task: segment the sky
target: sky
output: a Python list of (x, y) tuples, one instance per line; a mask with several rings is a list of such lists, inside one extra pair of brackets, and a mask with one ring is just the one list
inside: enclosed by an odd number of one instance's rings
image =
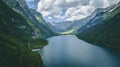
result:
[(40, 0), (25, 0), (27, 5), (30, 6), (28, 7), (36, 10), (38, 9), (38, 4)]
[[(79, 20), (88, 16), (96, 9), (99, 8), (105, 8), (111, 5), (118, 3), (120, 0), (40, 0), (38, 3), (37, 8), (38, 6), (37, 11), (41, 13), (45, 19), (45, 20), (53, 22), (69, 21)], [(33, 0), (28, 0), (31, 1), (35, 1)]]

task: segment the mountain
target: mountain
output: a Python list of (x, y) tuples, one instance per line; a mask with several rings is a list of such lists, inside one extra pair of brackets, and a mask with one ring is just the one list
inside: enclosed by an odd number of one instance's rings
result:
[(79, 33), (97, 24), (103, 20), (107, 12), (107, 10), (103, 8), (97, 8), (91, 15), (86, 18), (85, 19), (85, 23), (84, 21), (85, 25), (81, 26), (77, 31)]
[(25, 0), (28, 6), (33, 9), (37, 10), (37, 5), (40, 0), (30, 0), (32, 1), (28, 0)]
[[(73, 30), (72, 31), (71, 33), (76, 34), (74, 33), (79, 33), (86, 29), (88, 29), (90, 27), (95, 25), (104, 19), (105, 16), (108, 11), (108, 9), (103, 8), (99, 8), (95, 10), (92, 14), (85, 18), (79, 20), (71, 21), (66, 21), (57, 23), (53, 23), (54, 25), (53, 31), (54, 30), (55, 30), (59, 32), (65, 32)], [(96, 21), (97, 21), (97, 22), (96, 23)], [(57, 28), (56, 29), (56, 27), (57, 27)]]
[[(81, 22), (83, 25), (82, 26), (78, 27), (78, 29), (76, 29), (77, 33), (81, 33), (83, 31), (99, 23), (106, 19), (107, 16), (111, 17), (109, 15), (111, 11), (112, 11), (115, 9), (119, 6), (119, 4), (116, 5), (113, 5), (106, 8), (98, 8), (92, 14), (85, 18), (84, 19), (80, 19), (83, 20), (82, 22), (80, 20), (76, 24), (76, 26), (79, 25)], [(112, 16), (111, 16), (112, 17)]]
[(109, 7), (110, 8), (112, 7), (114, 9), (111, 9), (110, 10), (107, 14), (104, 20), (101, 21), (101, 22), (94, 26), (84, 31), (79, 34), (76, 35), (79, 37), (79, 38), (84, 40), (90, 43), (102, 46), (111, 47), (116, 48), (120, 48), (120, 3), (117, 4), (113, 6)]
[(32, 49), (37, 48), (41, 48), (46, 45), (49, 43), (47, 41), (40, 38), (34, 38), (34, 36), (36, 35), (32, 34), (36, 32), (34, 30), (25, 18), (20, 14), (12, 9), (2, 1), (0, 0), (0, 66), (3, 67), (43, 67), (43, 63), (39, 54), (35, 52), (32, 51)]
[(36, 34), (37, 34), (42, 37), (45, 38), (52, 36), (57, 35), (51, 28), (48, 23), (44, 20), (41, 14), (35, 10), (31, 9), (30, 10), (31, 14), (34, 16), (37, 21), (36, 24), (36, 25), (40, 28), (36, 29)]
[(57, 33), (61, 34), (65, 33), (63, 34), (73, 34), (80, 33), (85, 30), (99, 23), (107, 17), (105, 16), (108, 16), (110, 12), (110, 11), (114, 10), (117, 6), (116, 5), (112, 5), (112, 6), (105, 8), (98, 8), (87, 17), (79, 20), (71, 21), (56, 22), (51, 23), (53, 24), (53, 25), (51, 29), (55, 30)]
[(34, 29), (35, 33), (34, 34), (38, 36), (41, 36), (43, 38), (50, 37), (48, 36), (56, 35), (54, 33), (50, 28), (42, 17), (42, 15), (36, 11), (32, 9), (29, 9), (25, 1), (23, 0), (13, 0), (15, 1), (11, 0), (3, 0), (8, 6), (14, 10), (19, 13), (26, 19), (30, 26)]
[[(53, 31), (54, 30), (57, 34), (69, 34), (73, 33), (72, 29), (68, 27), (70, 27), (70, 25), (74, 24), (72, 22), (66, 21), (65, 22), (61, 22), (55, 23), (57, 22), (52, 22), (52, 24), (49, 23), (49, 25)], [(70, 33), (70, 31), (71, 31), (71, 32)]]

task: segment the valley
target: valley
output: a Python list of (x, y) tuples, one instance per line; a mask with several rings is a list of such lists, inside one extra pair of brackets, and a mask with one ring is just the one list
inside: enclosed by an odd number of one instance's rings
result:
[[(39, 4), (39, 0), (34, 1), (30, 0), (1, 0), (0, 3), (0, 55), (0, 66), (3, 67), (118, 67), (120, 66), (119, 61), (120, 63), (120, 53), (119, 55), (120, 49), (120, 2), (116, 4), (103, 8), (97, 8), (91, 13), (86, 17), (76, 20), (71, 21), (69, 20), (58, 21), (54, 22), (46, 20), (46, 16), (44, 16), (50, 13), (45, 13), (41, 12), (37, 9)], [(47, 8), (43, 8), (48, 11), (49, 6), (45, 7)], [(49, 17), (50, 19), (48, 20), (52, 19), (57, 20), (53, 17)], [(65, 8), (63, 12), (68, 12)], [(59, 14), (63, 14), (68, 15), (62, 12)], [(43, 5), (40, 7), (42, 7), (47, 5)], [(68, 17), (72, 16), (72, 14)], [(78, 8), (77, 7), (76, 12)], [(52, 7), (51, 10), (52, 12)]]

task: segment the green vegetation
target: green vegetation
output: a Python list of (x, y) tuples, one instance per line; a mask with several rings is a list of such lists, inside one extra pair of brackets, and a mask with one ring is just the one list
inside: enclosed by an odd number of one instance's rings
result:
[(38, 30), (35, 25), (34, 27), (35, 29), (36, 27), (35, 32), (40, 33), (41, 33), (41, 37), (45, 37), (46, 38), (54, 35), (58, 35), (54, 32), (53, 31), (46, 21), (45, 21), (40, 13), (33, 9), (30, 9), (30, 13), (33, 14), (33, 15), (36, 19), (38, 23), (35, 24), (39, 25), (38, 28), (39, 28)]
[(36, 49), (42, 48), (48, 44), (48, 42), (45, 42), (47, 41), (39, 38), (37, 38), (32, 40), (31, 41), (29, 46), (31, 47), (29, 48)]
[(59, 32), (59, 34), (65, 35), (68, 34), (66, 35), (70, 34), (73, 34), (75, 30), (74, 29), (67, 31), (63, 32)]
[[(111, 17), (111, 19), (107, 19), (110, 17), (107, 18), (103, 21), (95, 26), (90, 28), (79, 34), (76, 35), (81, 39), (82, 39), (90, 43), (103, 46), (116, 48), (120, 48), (120, 10), (118, 13), (118, 10), (120, 7), (118, 8), (112, 12), (112, 16), (114, 13), (114, 17)], [(117, 14), (115, 14), (116, 12), (117, 9)]]
[[(46, 21), (45, 21), (40, 13), (34, 10), (29, 8), (26, 3), (25, 0), (13, 0), (15, 1), (11, 0), (1, 0), (5, 3), (11, 8), (15, 11), (22, 15), (27, 21), (27, 22), (31, 28), (32, 28), (35, 33), (37, 33), (37, 36), (38, 34), (40, 38), (46, 38), (53, 35), (56, 35), (47, 24)], [(11, 6), (14, 4), (16, 6)]]
[(38, 56), (40, 55), (36, 53), (31, 51), (28, 47), (25, 42), (20, 39), (16, 38), (12, 36), (0, 35), (0, 66), (3, 67), (43, 67), (43, 63), (40, 56)]
[[(108, 20), (112, 18), (117, 14), (120, 12), (120, 8), (118, 7), (119, 8), (115, 7), (117, 8), (113, 10), (114, 11), (109, 12), (107, 16), (106, 15), (105, 20)], [(119, 5), (120, 3), (118, 4), (116, 5)]]
[(36, 35), (33, 35), (34, 31), (25, 19), (19, 14), (14, 11), (1, 1), (0, 2), (0, 67), (43, 67), (43, 63), (39, 54), (35, 52), (32, 51), (33, 48), (41, 48), (45, 45), (49, 43), (45, 40), (38, 38), (33, 38), (35, 39), (31, 38)]
[(36, 18), (39, 22), (40, 23), (44, 25), (46, 25), (46, 21), (45, 21), (42, 16), (39, 12), (35, 12), (37, 11), (33, 9), (30, 9), (30, 11)]

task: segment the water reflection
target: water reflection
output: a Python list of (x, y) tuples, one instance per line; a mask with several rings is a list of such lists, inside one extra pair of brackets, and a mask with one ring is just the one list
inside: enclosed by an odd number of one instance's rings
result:
[(43, 53), (42, 51), (42, 58), (44, 62), (45, 67), (120, 67), (120, 59), (119, 55), (114, 54), (104, 48), (98, 46), (92, 45), (81, 40), (76, 37), (77, 36), (71, 35), (67, 35), (65, 36), (59, 36), (48, 38), (49, 44), (50, 45), (48, 45), (42, 49)]

